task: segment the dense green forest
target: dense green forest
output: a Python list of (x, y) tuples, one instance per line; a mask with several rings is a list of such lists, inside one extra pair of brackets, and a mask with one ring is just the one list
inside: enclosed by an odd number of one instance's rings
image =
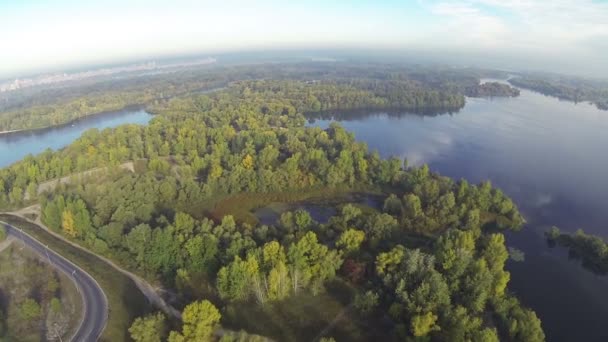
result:
[[(101, 131), (91, 130), (63, 150), (32, 156), (0, 171), (0, 206), (14, 209), (40, 200), (43, 222), (51, 229), (134, 272), (159, 283), (175, 295), (172, 302), (184, 309), (181, 323), (155, 312), (135, 320), (129, 332), (134, 341), (210, 341), (264, 340), (262, 336), (281, 341), (326, 339), (355, 340), (544, 341), (541, 324), (534, 312), (522, 306), (508, 289), (509, 273), (503, 269), (508, 256), (503, 230), (519, 230), (525, 222), (512, 201), (488, 182), (475, 185), (442, 177), (425, 167), (409, 167), (406, 159), (383, 159), (336, 123), (325, 129), (306, 127), (304, 113), (328, 109), (462, 106), (460, 92), (430, 90), (419, 85), (413, 76), (410, 81), (397, 78), (388, 82), (346, 79), (309, 81), (251, 80), (235, 82), (223, 92), (171, 98), (151, 107), (157, 115), (147, 126), (127, 125)], [(238, 213), (244, 207), (262, 207), (275, 198), (300, 201), (312, 196), (330, 197), (355, 191), (383, 197), (382, 206), (345, 202), (336, 204), (336, 215), (322, 222), (305, 210), (285, 211), (273, 225), (263, 225)], [(38, 196), (37, 186), (44, 181), (103, 166), (107, 172), (70, 181)], [(114, 167), (133, 160), (133, 170)], [(244, 202), (244, 194), (250, 194), (254, 204)], [(344, 318), (332, 324), (337, 315)]]
[(516, 77), (509, 80), (510, 83), (516, 86), (536, 91), (546, 95), (553, 96), (558, 98), (575, 102), (582, 102), (587, 101), (595, 104), (599, 109), (608, 110), (608, 82), (602, 81), (596, 81), (570, 77), (543, 75), (530, 75), (528, 76)]
[(546, 234), (547, 240), (552, 245), (557, 245), (568, 248), (570, 258), (581, 260), (584, 267), (595, 273), (603, 275), (608, 274), (608, 244), (600, 237), (588, 234), (579, 229), (573, 234), (563, 233), (556, 227), (552, 227)]
[[(435, 70), (418, 67), (373, 65), (358, 63), (287, 63), (274, 65), (206, 67), (192, 70), (184, 70), (166, 74), (128, 77), (121, 79), (90, 81), (80, 84), (57, 86), (52, 88), (30, 89), (0, 95), (0, 131), (42, 128), (68, 123), (88, 115), (120, 109), (136, 105), (153, 107), (176, 96), (198, 93), (226, 87), (234, 82), (246, 80), (299, 80), (309, 82), (327, 82), (340, 89), (333, 89), (332, 93), (324, 94), (329, 99), (318, 99), (332, 108), (352, 109), (359, 108), (413, 110), (430, 109), (448, 109), (454, 111), (464, 106), (464, 96), (512, 96), (508, 90), (479, 85), (479, 78), (496, 72), (468, 69), (451, 69)], [(317, 96), (323, 91), (317, 88)]]

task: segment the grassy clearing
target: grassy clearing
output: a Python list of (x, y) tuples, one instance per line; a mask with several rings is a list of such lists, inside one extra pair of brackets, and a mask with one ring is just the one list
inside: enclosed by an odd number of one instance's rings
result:
[(107, 296), (109, 307), (109, 316), (107, 325), (101, 337), (101, 341), (129, 341), (127, 330), (133, 320), (151, 310), (148, 302), (132, 280), (92, 254), (81, 250), (68, 244), (45, 232), (42, 228), (16, 217), (0, 213), (0, 220), (4, 221), (20, 228), (80, 267), (91, 275), (100, 285)]
[(288, 204), (298, 202), (307, 201), (313, 203), (325, 203), (328, 205), (335, 205), (347, 201), (355, 193), (364, 193), (374, 195), (381, 193), (377, 189), (369, 187), (353, 188), (315, 188), (290, 192), (254, 193), (244, 193), (223, 197), (206, 204), (206, 214), (215, 220), (219, 220), (226, 215), (233, 215), (236, 221), (253, 225), (258, 224), (258, 220), (252, 211), (259, 208), (275, 203), (279, 203)]

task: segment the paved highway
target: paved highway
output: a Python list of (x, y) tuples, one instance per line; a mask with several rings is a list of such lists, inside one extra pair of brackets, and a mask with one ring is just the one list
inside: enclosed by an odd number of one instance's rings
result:
[(22, 242), (38, 254), (44, 259), (48, 261), (56, 268), (64, 273), (74, 281), (83, 300), (83, 315), (80, 325), (71, 340), (75, 342), (82, 342), (97, 341), (105, 327), (107, 322), (108, 312), (108, 306), (107, 299), (104, 292), (94, 279), (88, 274), (68, 260), (51, 250), (41, 243), (18, 228), (1, 221), (0, 222), (6, 229), (7, 233), (19, 240), (13, 243), (21, 244)]

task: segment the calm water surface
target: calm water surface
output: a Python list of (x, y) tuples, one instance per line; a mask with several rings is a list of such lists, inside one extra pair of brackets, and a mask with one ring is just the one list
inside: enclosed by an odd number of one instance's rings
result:
[(66, 146), (79, 137), (85, 131), (91, 128), (95, 128), (102, 129), (128, 123), (141, 124), (146, 124), (153, 116), (142, 110), (136, 109), (101, 114), (90, 116), (69, 124), (52, 128), (33, 131), (13, 133), (0, 135), (0, 167), (5, 167), (21, 159), (29, 154), (38, 154), (48, 148), (55, 149), (59, 149)]
[[(518, 263), (510, 261), (507, 266), (512, 276), (510, 289), (540, 316), (549, 341), (608, 341), (608, 280), (583, 269), (577, 261), (569, 260), (564, 250), (547, 247), (542, 234), (550, 225), (558, 225), (562, 230), (573, 231), (580, 227), (591, 233), (608, 236), (608, 182), (605, 176), (608, 164), (608, 111), (601, 111), (588, 104), (576, 104), (562, 101), (523, 89), (518, 98), (468, 99), (465, 107), (457, 113), (431, 117), (412, 114), (394, 115), (375, 113), (352, 120), (342, 120), (342, 125), (384, 156), (407, 157), (411, 165), (428, 163), (431, 169), (444, 175), (476, 182), (488, 179), (515, 200), (529, 222), (523, 232), (508, 235), (508, 244), (525, 252), (526, 261)], [(318, 120), (310, 125), (327, 127), (331, 120)]]

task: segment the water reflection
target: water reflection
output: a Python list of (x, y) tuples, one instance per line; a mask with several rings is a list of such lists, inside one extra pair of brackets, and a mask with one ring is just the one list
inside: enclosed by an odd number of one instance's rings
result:
[(331, 217), (336, 215), (340, 206), (347, 203), (354, 203), (376, 209), (381, 209), (385, 198), (381, 195), (370, 194), (366, 193), (353, 192), (345, 194), (329, 199), (323, 199), (313, 198), (303, 201), (291, 203), (281, 203), (277, 202), (271, 203), (263, 207), (255, 209), (253, 212), (258, 219), (260, 224), (267, 225), (276, 225), (282, 214), (289, 211), (304, 210), (308, 212), (315, 221), (323, 224), (328, 222)]
[(62, 148), (78, 138), (85, 131), (91, 128), (103, 129), (128, 123), (141, 124), (145, 124), (153, 117), (149, 114), (140, 108), (131, 108), (120, 111), (88, 116), (72, 123), (45, 129), (4, 134), (0, 135), (0, 167), (5, 167), (21, 159), (29, 154), (37, 154), (42, 152), (48, 148), (55, 149)]
[(380, 113), (373, 110), (364, 109), (350, 110), (340, 110), (326, 111), (307, 113), (306, 116), (309, 120), (309, 124), (313, 124), (318, 120), (350, 121), (361, 120), (376, 115), (382, 115), (391, 118), (400, 118), (408, 116), (426, 117), (424, 116), (433, 117), (443, 115), (452, 115), (458, 113), (460, 109), (457, 110), (441, 108), (427, 108), (427, 109), (415, 111), (407, 111), (407, 112), (396, 110), (391, 110), (383, 111)]

